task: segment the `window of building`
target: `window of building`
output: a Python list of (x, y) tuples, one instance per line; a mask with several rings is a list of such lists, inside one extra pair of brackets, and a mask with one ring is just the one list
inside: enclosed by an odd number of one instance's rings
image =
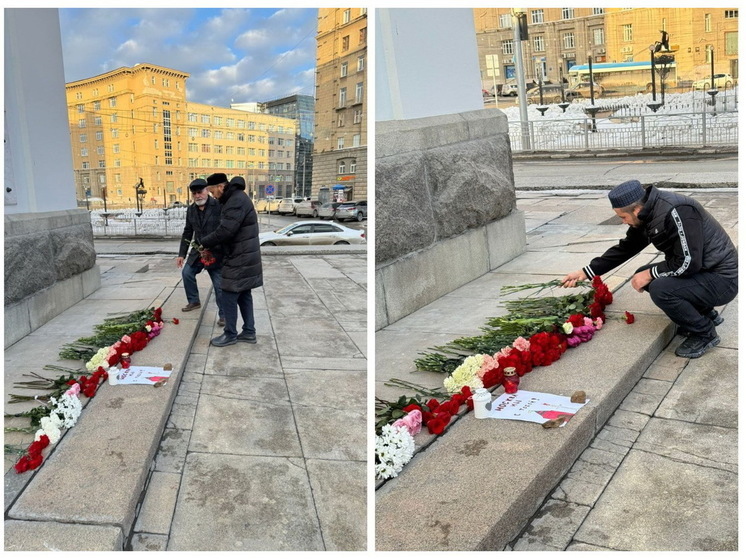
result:
[(213, 119), (213, 124), (217, 126), (221, 126), (222, 124), (222, 117), (218, 116), (214, 116)]
[(87, 157), (88, 155), (88, 149), (84, 147), (83, 149), (82, 147), (80, 153), (81, 157)]
[(562, 35), (563, 43), (563, 49), (571, 49), (575, 48), (575, 40), (574, 33), (570, 32), (571, 33), (565, 33)]
[(350, 50), (349, 49), (350, 43), (350, 39), (349, 35), (342, 37), (342, 51)]
[(355, 99), (355, 103), (362, 103), (363, 99), (363, 91), (364, 91), (362, 82), (358, 82), (356, 85)]
[(157, 109), (156, 107), (152, 107), (152, 117), (156, 118), (158, 115)]
[(561, 11), (561, 19), (565, 20), (568, 19), (572, 19), (574, 16), (574, 8), (562, 8)]
[(344, 137), (340, 137), (339, 136), (338, 141), (337, 149), (343, 149), (345, 144)]
[(237, 136), (237, 140), (240, 141), (245, 141), (246, 137), (247, 136), (243, 133), (238, 133)]
[(603, 45), (605, 40), (604, 33), (604, 28), (600, 27), (601, 28), (594, 28), (593, 31), (593, 41), (594, 45)]
[(212, 160), (205, 158), (204, 158), (200, 161), (202, 161), (202, 166), (205, 167), (210, 167), (210, 161)]
[(238, 119), (240, 120), (237, 120), (237, 128), (242, 129), (246, 128), (245, 127), (245, 122), (246, 121)]
[(234, 153), (234, 147), (232, 146), (225, 146), (225, 153), (229, 155), (233, 155)]
[(169, 87), (170, 85), (170, 81), (166, 78), (162, 78), (162, 86), (165, 87)]
[(104, 168), (106, 167), (105, 162), (105, 160), (99, 160), (98, 163), (98, 167), (100, 168)]
[(592, 14), (595, 15), (600, 15), (604, 14), (604, 8), (593, 8), (592, 10)]
[(255, 130), (256, 128), (256, 123), (252, 121), (248, 121), (248, 129), (251, 130)]
[(359, 147), (360, 145), (361, 135), (359, 134), (354, 134), (352, 137), (352, 147)]
[(241, 169), (245, 169), (246, 167), (246, 162), (244, 161), (237, 161), (237, 168)]
[(236, 150), (236, 154), (239, 155), (245, 155), (246, 153), (246, 148), (244, 147), (237, 147)]
[(111, 123), (115, 123), (118, 121), (118, 117), (117, 113), (114, 113), (110, 115), (110, 121)]
[(345, 160), (338, 160), (338, 174), (344, 174), (346, 171), (346, 164)]
[(196, 167), (198, 164), (198, 158), (188, 158), (188, 166), (191, 167)]
[(154, 149), (159, 149), (159, 146), (158, 139), (154, 139)]
[(624, 24), (623, 26), (622, 24), (622, 29), (623, 41), (627, 42), (631, 42), (633, 37), (632, 30), (632, 24)]
[(113, 144), (112, 147), (112, 152), (115, 153), (115, 154), (120, 152), (120, 144)]
[(103, 155), (104, 153), (104, 147), (102, 146), (97, 146), (96, 149), (97, 154), (99, 155)]
[(704, 16), (704, 31), (707, 32), (711, 32), (711, 14), (709, 13), (705, 13)]
[(160, 124), (158, 123), (154, 123), (153, 126), (153, 132), (157, 134), (158, 133), (159, 133)]
[(100, 101), (94, 101), (93, 104), (93, 109), (97, 111), (101, 109), (101, 105)]
[(112, 108), (117, 106), (117, 100), (115, 97), (111, 97), (108, 101), (109, 101), (109, 107)]
[(725, 15), (725, 19), (729, 19), (738, 18), (738, 10), (725, 10), (724, 17)]
[(345, 122), (345, 113), (344, 111), (340, 111), (337, 116), (337, 126), (339, 127), (343, 127)]
[(533, 51), (536, 52), (544, 52), (545, 48), (544, 40), (544, 36), (542, 35), (535, 35), (533, 38)]
[(357, 61), (357, 72), (363, 71), (364, 69), (365, 64), (364, 60), (364, 56), (360, 55), (362, 56), (358, 56)]
[(534, 24), (543, 23), (544, 21), (544, 10), (542, 9), (532, 9), (531, 12), (531, 23)]
[(514, 52), (514, 44), (512, 40), (503, 40), (501, 44), (502, 44), (502, 53), (506, 55), (512, 55)]
[(200, 117), (201, 123), (205, 124), (209, 124), (210, 122), (210, 116), (207, 114), (201, 114)]
[(346, 87), (344, 87), (339, 89), (339, 107), (342, 108), (346, 106)]
[(83, 92), (77, 92), (76, 95), (76, 100), (81, 100), (83, 96), (82, 93)]
[(119, 159), (115, 159), (114, 162), (114, 166), (117, 167), (121, 167), (121, 160)]
[(209, 138), (211, 136), (210, 131), (209, 129), (201, 129), (201, 137), (205, 138)]
[(121, 175), (120, 173), (116, 173), (112, 176), (114, 176), (114, 181), (117, 183), (121, 183)]
[[(78, 127), (80, 128), (84, 128), (86, 125), (86, 119), (79, 119), (78, 123)], [(95, 123), (95, 120), (94, 121)]]
[(499, 24), (498, 22), (499, 27), (504, 29), (508, 28), (512, 28), (512, 18), (511, 14), (507, 13), (509, 14), (500, 14), (499, 17)]
[(188, 113), (188, 121), (191, 122), (197, 122), (197, 114), (195, 113)]
[(188, 128), (188, 136), (191, 137), (196, 137), (198, 134), (198, 129), (196, 128)]
[(198, 150), (198, 144), (196, 143), (190, 143), (192, 142), (188, 143), (188, 151), (191, 152), (197, 152)]
[(734, 56), (738, 54), (738, 32), (725, 32), (725, 54)]
[(350, 14), (351, 10), (349, 9), (347, 9), (343, 11), (343, 19), (342, 23), (345, 24), (345, 23), (349, 23), (350, 19)]
[(223, 132), (219, 130), (216, 130), (214, 133), (214, 138), (217, 139), (223, 139)]
[(363, 113), (362, 109), (356, 109), (354, 112), (353, 122), (354, 124), (358, 124), (362, 122), (362, 117)]
[(112, 129), (111, 132), (111, 136), (112, 138), (116, 138), (120, 137), (118, 135), (119, 132), (118, 129)]
[(87, 134), (80, 134), (79, 137), (80, 142), (82, 143), (87, 142)]
[(367, 40), (367, 27), (365, 27), (360, 30), (359, 35), (359, 44), (365, 44)]
[(97, 126), (101, 126), (102, 124), (102, 117), (100, 116), (95, 116), (94, 119), (94, 125)]
[(96, 140), (98, 141), (102, 141), (103, 139), (103, 132), (101, 131), (97, 131), (96, 134)]
[(90, 169), (90, 166), (89, 162), (84, 162), (86, 161), (82, 162), (82, 169)]
[(347, 62), (343, 62), (340, 66), (340, 77), (346, 77), (348, 72), (348, 64)]
[(356, 159), (352, 159), (350, 162), (350, 172), (351, 174), (356, 173)]
[(223, 153), (223, 145), (215, 145), (214, 148), (214, 153)]
[(201, 144), (201, 151), (204, 153), (209, 153), (211, 150), (211, 146), (208, 144)]
[(76, 106), (78, 114), (79, 113), (83, 113), (84, 111), (84, 106), (83, 104), (79, 104)]

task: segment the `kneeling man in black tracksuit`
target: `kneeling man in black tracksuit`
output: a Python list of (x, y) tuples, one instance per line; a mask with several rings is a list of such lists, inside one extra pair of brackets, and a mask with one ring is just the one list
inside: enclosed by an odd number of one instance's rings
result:
[(664, 254), (664, 260), (639, 268), (631, 280), (632, 287), (639, 292), (648, 291), (653, 301), (679, 327), (677, 333), (688, 336), (675, 352), (679, 357), (698, 358), (721, 341), (714, 327), (724, 320), (714, 308), (731, 302), (738, 293), (738, 258), (735, 246), (721, 225), (695, 200), (687, 196), (659, 190), (655, 187), (643, 188), (639, 181), (632, 180), (621, 184), (610, 191), (609, 198), (615, 212), (629, 228), (626, 237), (582, 269), (567, 275), (563, 280), (564, 287), (574, 287), (577, 281), (604, 274), (635, 256), (651, 243)]

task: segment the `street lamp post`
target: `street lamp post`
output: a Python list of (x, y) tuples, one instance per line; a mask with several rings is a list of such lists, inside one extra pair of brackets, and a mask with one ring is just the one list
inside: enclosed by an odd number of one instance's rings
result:
[(523, 63), (522, 46), (523, 37), (521, 32), (523, 24), (525, 24), (526, 12), (525, 8), (512, 8), (514, 31), (514, 46), (515, 68), (518, 90), (519, 108), (521, 127), (521, 145), (523, 150), (527, 151), (531, 149), (528, 121), (526, 91), (525, 74)]
[(590, 95), (591, 105), (590, 107), (586, 107), (585, 111), (591, 115), (592, 123), (591, 132), (597, 132), (596, 119), (596, 114), (601, 108), (595, 106), (594, 99), (594, 85), (592, 63), (592, 52), (588, 52), (589, 80), (590, 78)]

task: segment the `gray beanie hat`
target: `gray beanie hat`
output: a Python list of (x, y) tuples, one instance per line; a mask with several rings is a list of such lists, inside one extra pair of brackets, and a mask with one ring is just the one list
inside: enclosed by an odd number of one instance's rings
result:
[(624, 208), (644, 198), (646, 191), (638, 180), (629, 180), (617, 186), (610, 191), (608, 195), (612, 208)]

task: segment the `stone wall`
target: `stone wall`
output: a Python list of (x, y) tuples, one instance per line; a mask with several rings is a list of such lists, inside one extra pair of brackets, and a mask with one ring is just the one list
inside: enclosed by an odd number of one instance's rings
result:
[(510, 260), (524, 251), (526, 241), (523, 214), (517, 210), (507, 120), (500, 111), (480, 110), (464, 113), (400, 121), (377, 122), (376, 131), (376, 198), (375, 202), (376, 284), (376, 329), (383, 328), (451, 291)]
[(53, 212), (15, 214), (5, 215), (5, 336), (4, 347), (8, 347), (49, 320), (96, 290), (100, 285), (100, 273), (97, 265), (89, 214), (84, 210), (64, 210)]

